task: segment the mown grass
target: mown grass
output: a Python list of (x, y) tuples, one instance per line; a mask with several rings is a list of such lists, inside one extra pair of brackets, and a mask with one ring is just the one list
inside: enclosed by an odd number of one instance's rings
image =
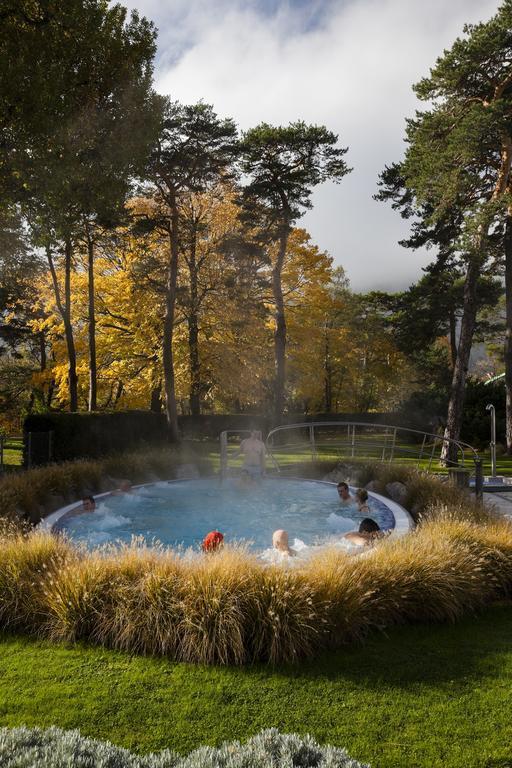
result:
[[(353, 458), (358, 461), (371, 460), (380, 461), (382, 456), (382, 448), (362, 449), (361, 443), (352, 458), (351, 454), (350, 446), (346, 445), (342, 448), (333, 440), (317, 443), (314, 453), (306, 443), (299, 444), (295, 447), (287, 446), (282, 448), (277, 446), (274, 451), (275, 457), (281, 469), (286, 472), (289, 468), (299, 464), (307, 465), (312, 462), (321, 461), (335, 463), (340, 460), (347, 461)], [(394, 462), (399, 463), (414, 469), (434, 472), (443, 475), (448, 473), (448, 469), (436, 460), (430, 461), (428, 454), (419, 460), (420, 444), (402, 443), (398, 452), (394, 456)], [(219, 471), (220, 465), (219, 442), (214, 440), (205, 440), (193, 444), (196, 450), (208, 459), (215, 471)], [(497, 457), (497, 475), (512, 476), (512, 456), (502, 455)], [(238, 449), (238, 444), (229, 444), (229, 467), (239, 468), (242, 464), (242, 458), (235, 456)], [(491, 459), (489, 450), (479, 451), (479, 455), (483, 462), (483, 471), (485, 475), (491, 475)], [(473, 475), (474, 465), (469, 453), (466, 457), (466, 466)], [(269, 472), (276, 470), (270, 456), (267, 460), (267, 468)], [(389, 461), (389, 449), (385, 455)]]
[(3, 447), (3, 466), (9, 468), (16, 468), (21, 466), (23, 462), (23, 440), (20, 438), (16, 438), (4, 438)]
[(509, 718), (512, 701), (512, 607), (504, 604), (453, 625), (395, 628), (385, 637), (373, 634), (364, 645), (323, 654), (320, 658), (294, 666), (231, 668), (191, 666), (162, 659), (137, 657), (82, 645), (69, 647), (5, 636), (0, 643), (0, 725), (34, 725), (81, 729), (82, 733), (143, 752), (172, 747), (183, 754), (203, 743), (217, 745), (224, 740), (244, 739), (265, 727), (277, 727), (283, 732), (311, 733), (318, 741), (345, 747), (354, 758), (372, 763), (373, 768), (504, 768), (512, 762), (512, 725)]

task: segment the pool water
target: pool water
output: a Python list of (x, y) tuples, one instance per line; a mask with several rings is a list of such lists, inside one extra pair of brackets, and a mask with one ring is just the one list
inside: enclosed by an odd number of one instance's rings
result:
[[(340, 503), (335, 485), (313, 481), (270, 479), (245, 487), (234, 479), (221, 484), (217, 478), (187, 481), (161, 482), (141, 487), (128, 494), (108, 496), (98, 500), (96, 510), (91, 513), (67, 513), (54, 525), (54, 529), (66, 532), (73, 540), (84, 542), (90, 547), (118, 541), (130, 542), (133, 536), (142, 536), (149, 541), (156, 540), (167, 546), (198, 547), (206, 534), (213, 529), (221, 531), (228, 541), (244, 541), (255, 551), (265, 550), (271, 543), (273, 531), (281, 527), (288, 531), (291, 543), (296, 538), (308, 545), (325, 543), (337, 535), (356, 529), (364, 516), (358, 512), (356, 505), (344, 506)], [(394, 526), (394, 518), (388, 507), (378, 499), (369, 496), (370, 515), (384, 530)]]

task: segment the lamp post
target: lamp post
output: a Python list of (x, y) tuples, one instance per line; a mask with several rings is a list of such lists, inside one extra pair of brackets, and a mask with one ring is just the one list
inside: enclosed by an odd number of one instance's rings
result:
[(492, 478), (496, 477), (496, 429), (495, 408), (493, 404), (486, 405), (486, 410), (490, 411), (491, 423), (491, 439), (490, 446), (491, 452), (491, 456)]

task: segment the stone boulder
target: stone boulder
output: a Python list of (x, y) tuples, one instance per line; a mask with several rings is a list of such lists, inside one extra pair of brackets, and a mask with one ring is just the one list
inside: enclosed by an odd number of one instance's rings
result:
[(398, 481), (397, 481), (386, 484), (386, 492), (389, 497), (394, 501), (403, 506), (407, 497), (408, 493), (406, 485)]
[(325, 475), (322, 479), (323, 481), (336, 483), (341, 482), (346, 482), (352, 484), (350, 480), (353, 469), (349, 466), (345, 464), (340, 464)]
[(31, 509), (26, 518), (31, 524), (35, 525), (39, 524), (46, 514), (45, 508), (41, 505), (37, 505)]
[(378, 493), (381, 493), (382, 489), (380, 484), (377, 480), (373, 480), (368, 483), (367, 483), (365, 487), (367, 491)]

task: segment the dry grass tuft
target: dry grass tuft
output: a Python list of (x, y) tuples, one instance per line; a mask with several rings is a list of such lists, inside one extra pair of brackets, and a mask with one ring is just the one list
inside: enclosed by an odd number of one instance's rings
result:
[(35, 533), (28, 536), (11, 529), (7, 535), (0, 539), (0, 627), (10, 630), (21, 630), (37, 634), (45, 620), (45, 593), (52, 588), (56, 575), (66, 569), (71, 561), (75, 561), (75, 552), (64, 540), (47, 533)]
[[(116, 649), (143, 654), (164, 655), (174, 659), (205, 664), (239, 665), (255, 661), (294, 662), (324, 649), (364, 638), (368, 632), (407, 622), (455, 621), (466, 612), (475, 611), (495, 600), (512, 595), (512, 524), (490, 512), (452, 485), (409, 469), (378, 467), (377, 478), (382, 485), (397, 479), (406, 482), (410, 499), (419, 511), (420, 524), (413, 533), (399, 539), (386, 539), (356, 558), (337, 548), (323, 550), (310, 560), (291, 569), (264, 566), (241, 546), (227, 546), (214, 554), (181, 554), (137, 540), (126, 546), (101, 548), (91, 552), (73, 546), (63, 538), (21, 529), (17, 524), (3, 522), (0, 528), (0, 628), (13, 629), (62, 641), (86, 640)], [(87, 473), (87, 482), (93, 482), (95, 469), (77, 465), (52, 469), (45, 477), (45, 488), (60, 493), (66, 483), (76, 485)], [(136, 478), (138, 459), (130, 459), (128, 465), (109, 465), (109, 469)]]
[(127, 547), (99, 549), (91, 553), (73, 547), (63, 539), (40, 533), (24, 535), (12, 531), (0, 539), (0, 626), (38, 634), (57, 640), (85, 640), (130, 652), (160, 655), (196, 663), (238, 665), (258, 660), (273, 663), (295, 661), (329, 647), (364, 638), (369, 631), (407, 622), (455, 621), (466, 612), (480, 609), (491, 601), (510, 596), (512, 588), (512, 524), (499, 518), (481, 523), (458, 518), (452, 509), (437, 509), (435, 517), (404, 538), (386, 540), (357, 558), (335, 549), (324, 550), (300, 568), (287, 569), (263, 566), (241, 547), (227, 547), (215, 554), (182, 556), (137, 540)]

